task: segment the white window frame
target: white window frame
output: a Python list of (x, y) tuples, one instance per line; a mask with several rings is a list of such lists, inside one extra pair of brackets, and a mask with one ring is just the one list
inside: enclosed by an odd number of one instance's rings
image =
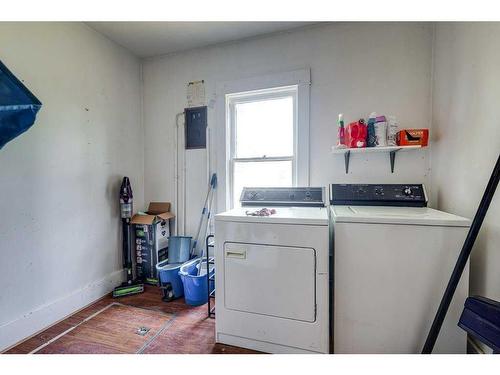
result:
[[(301, 69), (292, 71), (226, 82), (217, 84), (216, 118), (216, 133), (214, 158), (219, 182), (217, 192), (216, 212), (220, 212), (232, 208), (232, 163), (234, 151), (231, 128), (228, 107), (233, 99), (251, 92), (264, 98), (269, 94), (269, 98), (273, 97), (273, 92), (295, 88), (294, 113), (295, 123), (294, 136), (293, 185), (298, 186), (309, 186), (309, 114), (310, 92), (310, 69)], [(274, 158), (268, 157), (268, 161)]]
[[(228, 177), (227, 175), (228, 185), (228, 198), (231, 204), (229, 208), (233, 208), (234, 198), (234, 171), (235, 163), (256, 162), (285, 161), (292, 161), (292, 186), (297, 186), (297, 129), (297, 97), (298, 89), (297, 85), (290, 86), (230, 94), (226, 94), (226, 125), (227, 123), (226, 133), (229, 144)], [(293, 100), (293, 146), (292, 155), (270, 156), (264, 155), (260, 157), (236, 157), (236, 105), (241, 104), (276, 99), (286, 98), (291, 96)]]

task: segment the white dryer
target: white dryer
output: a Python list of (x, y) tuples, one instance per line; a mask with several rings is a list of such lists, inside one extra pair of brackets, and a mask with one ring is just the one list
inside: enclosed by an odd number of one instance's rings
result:
[[(216, 311), (216, 342), (272, 353), (329, 353), (329, 218), (324, 202), (323, 188), (244, 188), (241, 199), (242, 207), (215, 216)], [(253, 211), (263, 207), (273, 207), (277, 213), (266, 217), (246, 215), (248, 211)]]
[[(471, 222), (467, 219), (425, 207), (427, 201), (423, 185), (330, 185), (331, 218), (333, 226), (334, 260), (333, 315), (334, 353), (419, 353), (422, 348)], [(434, 353), (466, 353), (466, 333), (457, 326), (464, 302), (468, 294), (468, 282), (469, 270), (466, 266), (434, 349)]]

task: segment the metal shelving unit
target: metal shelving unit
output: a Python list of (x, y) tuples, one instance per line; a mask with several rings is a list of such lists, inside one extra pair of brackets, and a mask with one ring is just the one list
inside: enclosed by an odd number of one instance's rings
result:
[(215, 283), (215, 271), (213, 276), (210, 276), (210, 265), (214, 265), (215, 269), (215, 261), (214, 257), (210, 257), (209, 253), (209, 249), (214, 247), (214, 235), (210, 235), (206, 237), (206, 251), (207, 273), (207, 282), (208, 304), (207, 302), (208, 308), (208, 318), (215, 318), (215, 307), (212, 299), (215, 299), (215, 288), (211, 293), (210, 288), (211, 282)]
[(406, 151), (420, 149), (423, 147), (418, 145), (416, 146), (388, 146), (376, 147), (354, 148), (336, 148), (334, 145), (332, 148), (332, 154), (343, 154), (345, 162), (345, 171), (347, 175), (349, 169), (349, 165), (350, 157), (351, 153), (370, 153), (385, 152), (389, 153), (390, 159), (391, 173), (395, 172), (394, 171), (395, 157), (397, 152), (402, 151)]

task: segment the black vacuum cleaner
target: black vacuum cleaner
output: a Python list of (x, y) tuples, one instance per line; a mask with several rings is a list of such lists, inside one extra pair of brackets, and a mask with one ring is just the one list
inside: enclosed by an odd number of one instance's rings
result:
[(127, 273), (127, 280), (119, 286), (114, 289), (113, 293), (113, 297), (119, 297), (137, 294), (144, 292), (144, 284), (135, 280), (133, 276), (132, 245), (131, 230), (130, 219), (131, 221), (133, 202), (133, 196), (130, 182), (128, 177), (124, 177), (120, 189), (120, 207), (122, 224), (123, 240), (122, 246), (123, 250), (123, 265)]

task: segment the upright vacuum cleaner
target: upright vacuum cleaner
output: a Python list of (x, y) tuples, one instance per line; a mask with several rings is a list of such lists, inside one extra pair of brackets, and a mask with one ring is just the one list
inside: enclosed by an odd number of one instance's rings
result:
[(127, 280), (119, 286), (114, 289), (113, 293), (113, 297), (121, 297), (140, 293), (144, 292), (144, 284), (135, 280), (133, 276), (132, 245), (131, 230), (130, 219), (131, 221), (133, 202), (133, 196), (130, 182), (128, 177), (124, 177), (120, 189), (120, 207), (122, 224), (123, 242), (122, 240), (123, 256), (123, 266), (126, 270), (127, 274)]

